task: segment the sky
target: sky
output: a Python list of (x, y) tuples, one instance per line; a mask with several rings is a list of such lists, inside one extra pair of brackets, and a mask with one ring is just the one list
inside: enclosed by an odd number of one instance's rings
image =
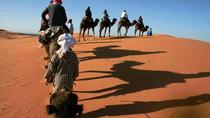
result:
[[(79, 30), (79, 25), (83, 16), (85, 15), (85, 10), (90, 5), (94, 20), (96, 18), (102, 19), (104, 9), (107, 9), (109, 15), (111, 19), (115, 18), (119, 19), (121, 14), (123, 10), (126, 10), (128, 14), (129, 20), (137, 20), (139, 16), (142, 16), (144, 20), (144, 24), (149, 26), (153, 29), (153, 33), (158, 34), (166, 34), (178, 37), (189, 38), (197, 39), (205, 41), (210, 42), (210, 0), (63, 0), (63, 5), (66, 10), (67, 17), (73, 19), (73, 24), (77, 33)], [(0, 10), (0, 28), (12, 31), (24, 33), (38, 33), (40, 26), (41, 13), (49, 4), (50, 0), (2, 0)], [(112, 30), (112, 34), (116, 36), (117, 29), (117, 25), (116, 23)], [(134, 35), (134, 27), (129, 28), (129, 35)], [(98, 32), (98, 27), (96, 27), (96, 32)]]

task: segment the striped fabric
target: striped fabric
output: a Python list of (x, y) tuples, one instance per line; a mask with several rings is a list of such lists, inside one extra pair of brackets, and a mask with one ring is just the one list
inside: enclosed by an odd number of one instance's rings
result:
[(73, 83), (76, 78), (77, 77), (78, 77), (79, 68), (79, 64), (78, 59), (75, 53), (71, 51), (72, 52), (69, 52), (61, 58), (59, 58), (57, 54), (54, 54), (49, 64), (44, 78), (49, 80), (49, 79), (53, 78), (54, 82), (54, 92), (59, 91), (65, 88), (65, 87), (72, 91)]

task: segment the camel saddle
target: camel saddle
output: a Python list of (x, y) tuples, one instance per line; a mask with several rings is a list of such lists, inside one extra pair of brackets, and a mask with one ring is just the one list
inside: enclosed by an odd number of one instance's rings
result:
[(141, 22), (137, 22), (137, 24), (140, 28), (144, 28), (144, 24)]
[(111, 22), (109, 18), (108, 17), (104, 17), (100, 20), (103, 22), (111, 23), (109, 22)]
[(83, 23), (86, 22), (92, 22), (90, 18), (88, 16), (84, 16), (82, 19)]
[(58, 38), (61, 33), (62, 27), (60, 26), (53, 26), (55, 27), (51, 27), (47, 29), (43, 32), (46, 34), (42, 37), (43, 36), (39, 36), (39, 42), (45, 45), (46, 45), (51, 41), (57, 41)]
[(127, 19), (129, 18), (124, 17), (121, 17), (120, 21), (121, 19), (121, 22), (125, 22), (129, 23), (131, 22)]

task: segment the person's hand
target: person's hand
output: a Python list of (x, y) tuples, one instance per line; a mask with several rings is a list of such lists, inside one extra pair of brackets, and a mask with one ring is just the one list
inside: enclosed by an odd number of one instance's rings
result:
[(39, 49), (44, 47), (43, 43), (42, 45), (41, 43), (38, 47)]
[(43, 38), (45, 36), (45, 32), (44, 31), (40, 31), (40, 34)]

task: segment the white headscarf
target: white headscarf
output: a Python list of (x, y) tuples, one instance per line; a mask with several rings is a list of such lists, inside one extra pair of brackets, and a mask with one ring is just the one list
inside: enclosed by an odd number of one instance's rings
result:
[(59, 50), (55, 52), (57, 53), (59, 57), (61, 57), (66, 53), (72, 50), (69, 49), (71, 48), (76, 44), (76, 40), (70, 35), (72, 34), (65, 33), (61, 35), (60, 35), (57, 41), (58, 45), (60, 45), (61, 46)]

